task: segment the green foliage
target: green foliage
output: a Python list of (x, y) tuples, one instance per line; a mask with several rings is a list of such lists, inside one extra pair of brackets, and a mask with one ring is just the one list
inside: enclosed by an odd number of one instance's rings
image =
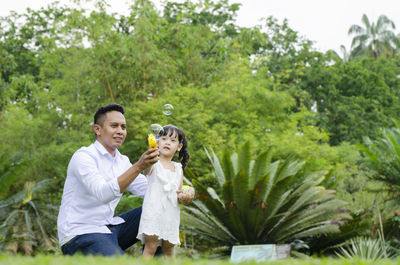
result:
[(41, 251), (55, 251), (57, 244), (54, 238), (50, 238), (50, 233), (56, 222), (56, 214), (59, 208), (43, 202), (37, 199), (36, 193), (43, 191), (49, 185), (49, 181), (43, 181), (36, 184), (32, 182), (25, 183), (24, 190), (19, 192), (8, 198), (0, 201), (0, 234), (1, 238), (0, 243), (0, 247), (2, 251), (7, 251), (14, 254), (21, 253), (30, 256), (34, 253), (34, 250), (41, 249)]
[[(338, 197), (351, 202), (346, 207), (353, 211), (366, 212), (374, 199), (364, 184), (373, 170), (359, 167), (359, 153), (353, 144), (360, 142), (362, 136), (377, 137), (380, 127), (393, 126), (392, 118), (399, 118), (400, 65), (397, 57), (361, 58), (342, 61), (330, 53), (325, 54), (314, 50), (311, 42), (303, 38), (284, 21), (281, 25), (272, 17), (265, 19), (262, 25), (250, 28), (241, 28), (234, 23), (240, 5), (224, 0), (177, 3), (166, 2), (162, 13), (148, 0), (133, 1), (128, 15), (108, 14), (105, 9), (106, 1), (96, 1), (96, 9), (90, 13), (81, 8), (62, 7), (55, 3), (39, 10), (28, 10), (22, 14), (13, 13), (0, 19), (0, 176), (3, 187), (0, 198), (7, 198), (22, 190), (25, 182), (51, 179), (54, 184), (48, 190), (46, 201), (59, 204), (68, 161), (75, 150), (93, 142), (92, 117), (98, 106), (114, 101), (123, 104), (126, 109), (128, 136), (121, 150), (134, 162), (147, 147), (145, 141), (148, 126), (153, 123), (166, 124), (172, 123), (182, 128), (188, 136), (191, 158), (189, 164), (190, 170), (199, 176), (195, 178), (205, 186), (219, 187), (218, 180), (212, 176), (212, 166), (203, 150), (203, 145), (214, 149), (217, 157), (222, 157), (224, 147), (231, 150), (247, 141), (263, 149), (274, 148), (271, 160), (286, 161), (286, 157), (293, 155), (306, 162), (302, 175), (321, 170), (328, 172), (325, 179), (319, 185), (338, 190)], [(137, 204), (137, 200), (124, 196), (119, 210), (124, 211)], [(171, 103), (176, 109), (171, 116), (164, 116), (160, 110), (165, 103)], [(249, 155), (253, 158), (256, 154), (253, 149)], [(221, 197), (222, 188), (215, 188)], [(23, 166), (24, 162), (29, 166), (27, 171)]]
[(136, 196), (129, 194), (124, 194), (124, 196), (122, 196), (120, 201), (115, 210), (115, 216), (119, 215), (133, 209), (138, 207), (142, 205), (143, 201), (143, 199), (137, 196)]
[(328, 58), (322, 58), (316, 61), (309, 67), (302, 69), (301, 73), (299, 85), (303, 91), (310, 93), (304, 102), (310, 109), (314, 104), (316, 124), (324, 129), (330, 134), (330, 138), (329, 142), (333, 145), (337, 145), (345, 141), (353, 143), (360, 143), (363, 136), (375, 137), (379, 131), (379, 127), (387, 127), (393, 125), (392, 118), (398, 117), (399, 109), (398, 104), (394, 104), (399, 100), (398, 88), (400, 84), (397, 76), (400, 74), (400, 69), (395, 59), (383, 58), (383, 57), (376, 59), (365, 57), (358, 60), (350, 61), (344, 64), (338, 63), (331, 66), (326, 66)]
[(18, 177), (21, 173), (21, 172), (25, 167), (26, 169), (26, 164), (27, 162), (22, 160), (22, 152), (20, 152), (8, 158), (4, 155), (0, 155), (0, 199), (4, 199), (5, 196), (10, 187)]
[[(75, 119), (82, 123), (80, 115), (73, 117), (69, 120), (69, 115), (59, 108), (49, 104), (46, 105), (40, 104), (41, 109), (33, 111), (33, 114), (26, 110), (22, 104), (10, 105), (3, 112), (4, 116), (0, 124), (0, 137), (5, 144), (0, 146), (0, 152), (10, 157), (20, 153), (21, 159), (25, 161), (29, 161), (29, 170), (20, 170), (18, 176), (15, 180), (10, 189), (4, 191), (4, 197), (10, 196), (21, 190), (21, 186), (27, 181), (40, 181), (44, 179), (55, 179), (56, 185), (52, 187), (53, 191), (48, 198), (58, 202), (62, 187), (68, 161), (75, 150), (84, 144), (91, 143), (87, 139), (90, 137), (89, 132), (82, 134), (78, 131), (71, 128)], [(44, 93), (43, 98), (38, 101), (47, 100)]]
[(333, 198), (334, 191), (328, 190), (319, 185), (324, 178), (324, 174), (320, 172), (312, 172), (306, 173), (305, 163), (289, 158), (283, 161), (277, 161), (271, 162), (271, 150), (265, 151), (258, 155), (255, 160), (251, 160), (251, 152), (250, 145), (247, 141), (242, 147), (239, 153), (231, 153), (226, 150), (220, 160), (213, 151), (207, 153), (214, 168), (214, 175), (217, 180), (218, 185), (211, 187), (207, 187), (193, 177), (192, 182), (197, 192), (198, 200), (194, 201), (192, 206), (187, 206), (183, 215), (183, 223), (191, 232), (212, 242), (216, 242), (220, 245), (232, 246), (238, 244), (275, 243), (289, 243), (297, 239), (302, 239), (313, 236), (338, 232), (338, 227), (334, 221), (350, 218), (348, 214), (338, 211), (345, 203)]
[(376, 261), (385, 258), (389, 257), (389, 250), (382, 240), (378, 239), (366, 238), (354, 238), (356, 239), (351, 239), (348, 247), (340, 247), (340, 251), (341, 252), (337, 253), (339, 257), (350, 258), (356, 257), (362, 260)]
[[(167, 124), (172, 123), (183, 129), (188, 137), (190, 157), (189, 166), (202, 180), (207, 179), (211, 182), (210, 173), (210, 166), (207, 158), (202, 150), (203, 146), (212, 146), (218, 154), (222, 154), (223, 146), (232, 149), (244, 142), (249, 141), (259, 146), (274, 146), (276, 150), (273, 156), (277, 159), (293, 154), (308, 162), (311, 170), (333, 169), (332, 164), (337, 162), (337, 170), (342, 162), (347, 163), (345, 158), (341, 163), (341, 157), (338, 151), (328, 146), (328, 135), (313, 124), (312, 113), (303, 108), (298, 113), (291, 113), (290, 109), (295, 103), (287, 92), (269, 91), (272, 81), (262, 79), (258, 76), (253, 76), (244, 61), (238, 61), (226, 66), (226, 77), (207, 87), (200, 88), (193, 85), (181, 87), (177, 89), (167, 91), (162, 97), (153, 96), (151, 100), (139, 102), (133, 107), (127, 107), (128, 137), (122, 149), (132, 159), (137, 159), (146, 146), (145, 139), (149, 127), (151, 123)], [(171, 103), (174, 107), (174, 113), (170, 116), (166, 116), (160, 111), (165, 103)], [(339, 170), (334, 172), (340, 179), (345, 172)], [(236, 73), (235, 77), (230, 75)]]
[(227, 0), (217, 1), (207, 0), (201, 3), (183, 2), (185, 3), (167, 2), (164, 8), (164, 16), (169, 22), (176, 23), (190, 23), (194, 25), (205, 25), (212, 28), (215, 27), (214, 30), (223, 28), (228, 34), (233, 24), (235, 16), (236, 18), (236, 13), (239, 9), (240, 4), (229, 4)]
[(360, 211), (356, 212), (351, 212), (350, 214), (352, 218), (343, 222), (338, 223), (340, 232), (333, 234), (321, 235), (307, 239), (306, 242), (309, 247), (312, 251), (312, 254), (316, 253), (320, 255), (331, 255), (338, 251), (342, 247), (347, 244), (350, 240), (356, 237), (365, 236), (369, 236), (370, 234), (371, 224), (370, 215), (364, 211)]
[(399, 246), (400, 248), (400, 220), (399, 211), (397, 210), (393, 213), (392, 213), (383, 225), (384, 229), (384, 234), (389, 246), (390, 251), (396, 256), (400, 256)]
[(377, 172), (372, 177), (372, 178), (385, 184), (388, 190), (394, 193), (394, 197), (397, 198), (397, 194), (399, 193), (400, 183), (399, 175), (400, 177), (400, 128), (395, 127), (390, 129), (382, 129), (381, 138), (373, 141), (368, 137), (364, 137), (364, 145), (360, 145), (360, 148), (366, 156), (366, 165)]

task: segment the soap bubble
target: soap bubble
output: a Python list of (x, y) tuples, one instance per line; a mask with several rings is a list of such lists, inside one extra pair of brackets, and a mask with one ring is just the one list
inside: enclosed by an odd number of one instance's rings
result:
[(170, 104), (165, 104), (163, 107), (163, 111), (162, 109), (163, 114), (167, 116), (171, 115), (174, 109), (174, 107)]
[(160, 135), (163, 130), (163, 127), (161, 125), (157, 124), (151, 124), (150, 127), (150, 133), (157, 137), (158, 137), (159, 133)]

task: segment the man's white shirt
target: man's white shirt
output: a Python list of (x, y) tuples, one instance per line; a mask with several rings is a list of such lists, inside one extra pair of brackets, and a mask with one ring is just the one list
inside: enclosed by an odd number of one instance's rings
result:
[[(83, 147), (76, 151), (69, 162), (60, 209), (57, 222), (60, 246), (62, 246), (74, 237), (78, 235), (90, 233), (112, 233), (106, 226), (110, 224), (115, 225), (125, 222), (121, 217), (114, 217), (114, 211), (122, 195), (118, 182), (118, 177), (128, 170), (131, 165), (128, 157), (121, 154), (116, 150), (114, 157), (108, 152), (100, 142), (97, 141), (88, 147)], [(140, 173), (127, 189), (132, 193), (142, 197), (144, 196), (147, 189), (147, 178)]]

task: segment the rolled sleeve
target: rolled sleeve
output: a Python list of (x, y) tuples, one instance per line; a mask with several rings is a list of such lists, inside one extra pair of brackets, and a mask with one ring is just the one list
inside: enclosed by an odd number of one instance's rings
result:
[(96, 159), (92, 157), (89, 153), (83, 151), (75, 153), (71, 160), (71, 169), (73, 173), (83, 185), (90, 194), (95, 197), (103, 203), (107, 203), (121, 196), (122, 196), (118, 182), (118, 179), (112, 176), (104, 176), (99, 172), (98, 167), (96, 163)]

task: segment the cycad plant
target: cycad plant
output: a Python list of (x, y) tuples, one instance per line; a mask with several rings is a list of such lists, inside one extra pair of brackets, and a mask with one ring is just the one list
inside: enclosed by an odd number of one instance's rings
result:
[(400, 128), (399, 126), (389, 129), (382, 129), (381, 138), (372, 141), (369, 137), (364, 137), (364, 144), (359, 146), (365, 155), (365, 160), (368, 167), (374, 170), (376, 174), (372, 176), (373, 179), (384, 183), (387, 188), (396, 199), (400, 191)]
[(251, 159), (250, 143), (246, 142), (241, 148), (239, 153), (230, 154), (229, 151), (225, 151), (220, 162), (213, 150), (206, 152), (214, 169), (214, 175), (218, 183), (216, 187), (205, 187), (192, 175), (192, 185), (196, 188), (197, 198), (191, 205), (185, 207), (182, 217), (182, 222), (186, 229), (198, 236), (222, 246), (230, 246), (240, 244), (283, 243), (290, 243), (297, 239), (303, 239), (318, 235), (338, 232), (338, 221), (351, 217), (339, 209), (345, 202), (334, 199), (334, 191), (326, 189), (320, 185), (324, 178), (324, 173), (320, 172), (303, 173), (307, 171), (305, 163), (291, 158), (281, 161), (270, 162), (272, 153), (270, 149), (258, 155), (255, 161)]
[(32, 255), (34, 250), (40, 248), (41, 250), (52, 251), (56, 251), (56, 242), (49, 237), (50, 229), (55, 226), (56, 218), (58, 207), (39, 201), (36, 195), (45, 188), (49, 186), (49, 181), (45, 180), (38, 183), (27, 182), (23, 190), (4, 200), (0, 201), (0, 250), (3, 251), (5, 250), (14, 254), (21, 253), (28, 256)]

